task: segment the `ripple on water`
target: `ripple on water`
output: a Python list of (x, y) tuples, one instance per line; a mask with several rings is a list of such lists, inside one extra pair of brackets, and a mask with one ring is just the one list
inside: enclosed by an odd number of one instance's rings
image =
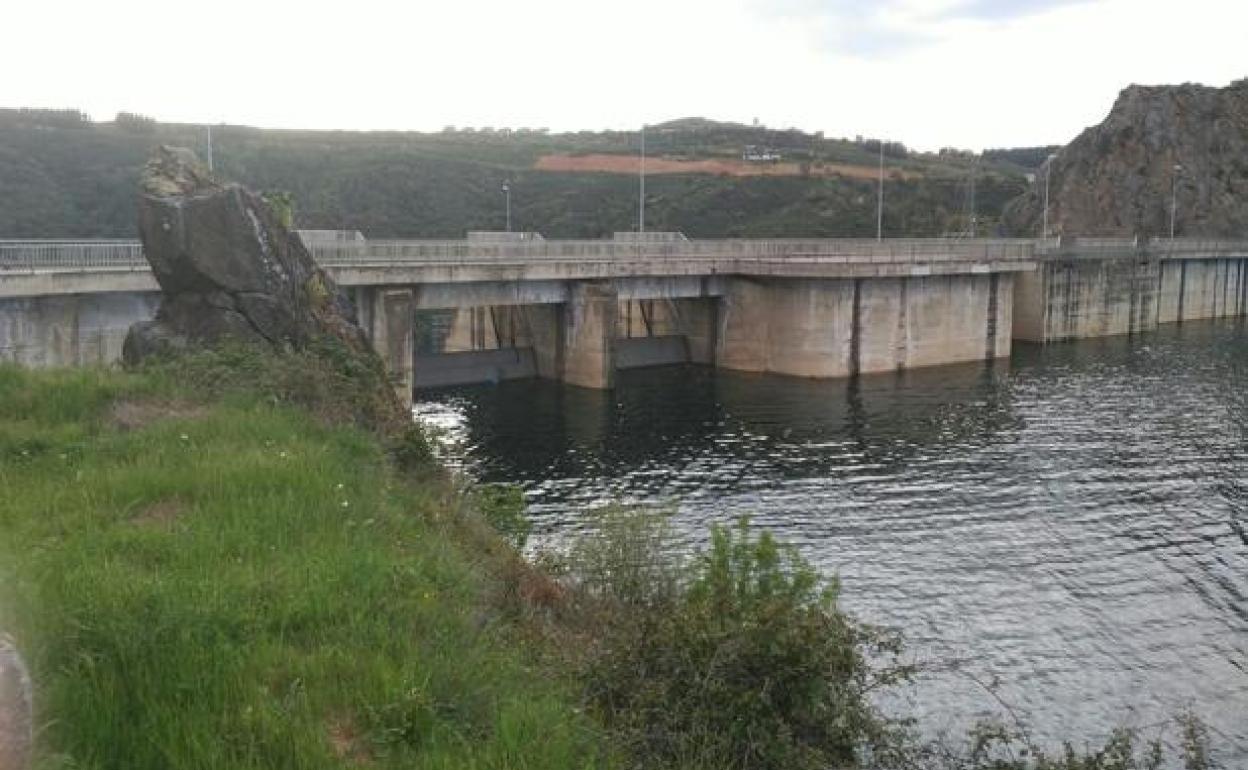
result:
[(918, 658), (936, 664), (920, 681), (890, 701), (916, 711), (931, 729), (962, 726), (999, 708), (977, 682), (1000, 681), (999, 694), (1028, 719), (1040, 739), (1099, 740), (1116, 724), (1150, 724), (1192, 705), (1226, 741), (1228, 764), (1248, 764), (1248, 413), (1248, 337), (1235, 322), (1172, 327), (1147, 336), (1043, 347), (1020, 346), (1007, 367), (949, 367), (844, 383), (739, 375), (684, 368), (625, 372), (613, 394), (589, 393), (535, 381), (427, 394), (415, 407), (418, 418), (438, 427), (448, 461), (481, 480), (514, 482), (524, 486), (539, 537), (554, 543), (586, 527), (586, 510), (615, 501), (670, 505), (684, 546), (697, 545), (708, 526), (745, 514), (792, 542), (820, 567), (841, 576), (845, 606), (867, 619), (901, 628)]

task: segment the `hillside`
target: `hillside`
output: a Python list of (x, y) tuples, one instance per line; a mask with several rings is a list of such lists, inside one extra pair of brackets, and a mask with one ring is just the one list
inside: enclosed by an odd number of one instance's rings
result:
[[(543, 130), (446, 129), (435, 133), (265, 130), (238, 126), (213, 126), (213, 159), (220, 173), (255, 188), (291, 191), (300, 227), (358, 229), (373, 237), (461, 237), (466, 230), (504, 227), (502, 183), (510, 179), (514, 226), (556, 237), (598, 237), (633, 228), (637, 214), (635, 167), (637, 132), (586, 132), (551, 134)], [(680, 230), (693, 237), (870, 236), (875, 232), (877, 142), (869, 139), (833, 139), (817, 134), (688, 118), (647, 128), (647, 223), (651, 228)], [(76, 111), (0, 110), (0, 237), (133, 237), (133, 191), (142, 162), (157, 144), (183, 145), (205, 153), (207, 133), (202, 126), (160, 123), (125, 113), (112, 122), (92, 122)], [(884, 146), (888, 174), (884, 227), (888, 235), (936, 235), (966, 231), (970, 211), (972, 167), (976, 167), (975, 204), (980, 234), (993, 232), (1005, 203), (1025, 190), (1024, 169), (1012, 156), (987, 155), (979, 161), (965, 153), (922, 154), (892, 142)], [(741, 155), (750, 145), (782, 156), (775, 162), (744, 161)]]
[[(1122, 91), (1105, 121), (1084, 131), (1066, 147), (1058, 151), (1051, 165), (1049, 221), (1050, 234), (1115, 236), (1169, 235), (1172, 204), (1177, 235), (1248, 236), (1248, 82), (1246, 78), (1221, 89), (1191, 84), (1175, 86), (1130, 86)], [(1010, 230), (1019, 235), (1038, 234), (1042, 224), (1045, 173), (1041, 171), (1027, 193), (1011, 204), (1005, 217)]]

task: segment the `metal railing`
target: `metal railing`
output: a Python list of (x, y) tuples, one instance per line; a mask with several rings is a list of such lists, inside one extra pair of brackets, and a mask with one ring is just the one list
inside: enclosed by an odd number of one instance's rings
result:
[[(311, 241), (309, 250), (319, 263), (328, 267), (409, 264), (473, 264), (567, 262), (712, 261), (917, 263), (1033, 259), (1034, 245), (1032, 241), (917, 239), (864, 240), (846, 239), (727, 239), (648, 242), (630, 242), (605, 240), (511, 241), (423, 240)], [(63, 271), (103, 269), (140, 269), (148, 267), (138, 240), (62, 240), (52, 241), (0, 241), (0, 270), (40, 270)]]
[(1138, 257), (1164, 259), (1236, 257), (1248, 257), (1248, 240), (1196, 238), (1149, 238), (1076, 237), (1072, 238), (1050, 239), (1046, 242), (1037, 242), (1036, 253), (1039, 259), (1069, 260)]
[(316, 244), (312, 253), (323, 265), (337, 265), (411, 263), (448, 263), (459, 264), (507, 262), (530, 263), (557, 261), (705, 261), (709, 260), (865, 262), (878, 263), (951, 261), (1032, 260), (1034, 249), (1031, 241), (957, 241), (934, 239), (853, 240), (849, 239), (718, 239), (651, 242), (625, 242), (610, 240), (559, 240), (519, 243), (482, 243), (461, 241), (373, 240), (360, 245)]
[[(976, 262), (1125, 257), (1175, 258), (1248, 256), (1248, 241), (1209, 239), (1154, 239), (1092, 238), (1036, 240), (866, 239), (714, 239), (649, 242), (631, 242), (608, 240), (493, 241), (431, 240), (312, 241), (309, 245), (313, 257), (326, 268), (409, 265), (530, 264), (553, 262), (609, 262), (632, 263), (651, 261), (693, 262), (730, 261), (741, 263), (919, 263)], [(145, 270), (148, 266), (138, 240), (0, 240), (0, 271), (34, 271)]]
[(146, 269), (148, 264), (144, 256), (141, 244), (136, 240), (0, 240), (0, 271), (10, 270), (41, 270), (64, 271), (99, 269)]

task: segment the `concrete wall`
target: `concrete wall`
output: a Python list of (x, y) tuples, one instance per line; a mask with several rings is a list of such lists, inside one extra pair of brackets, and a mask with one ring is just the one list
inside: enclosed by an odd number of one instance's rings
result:
[(563, 340), (564, 344), (562, 380), (568, 384), (591, 388), (609, 388), (613, 386), (615, 366), (614, 353), (619, 305), (617, 294), (608, 282), (582, 282), (573, 285), (570, 302), (563, 314), (564, 326)]
[(1098, 259), (1084, 258), (1044, 263), (1034, 273), (1020, 274), (1016, 279), (1013, 336), (1020, 340), (1043, 342), (1134, 333), (1155, 329), (1158, 324), (1242, 315), (1248, 308), (1248, 274), (1244, 259), (1147, 259), (1127, 257)]
[(1135, 333), (1155, 328), (1157, 320), (1158, 283), (1161, 264), (1156, 259), (1120, 258), (1070, 260), (1043, 264), (1033, 273), (1021, 275), (1017, 280), (1016, 311), (1013, 333), (1020, 340), (1040, 342)]
[(0, 299), (0, 361), (14, 362), (33, 367), (107, 365), (119, 362), (126, 333), (133, 323), (152, 319), (159, 305), (160, 294), (154, 292), (120, 293), (76, 294)]
[(379, 288), (372, 294), (372, 308), (368, 314), (372, 321), (369, 335), (374, 348), (381, 357), (398, 395), (405, 404), (411, 404), (414, 384), (414, 344), (413, 321), (415, 310), (413, 291), (409, 288)]
[(736, 279), (729, 288), (720, 308), (715, 364), (725, 368), (813, 377), (838, 377), (1000, 357), (1009, 355), (1013, 292), (1011, 275), (988, 274), (840, 280)]
[[(360, 321), (406, 400), (415, 384), (445, 384), (480, 371), (482, 380), (504, 379), (522, 371), (588, 388), (611, 388), (616, 367), (688, 361), (737, 369), (814, 377), (840, 377), (1009, 355), (1013, 274), (981, 273), (925, 275), (926, 267), (916, 266), (906, 275), (822, 278), (711, 276), (577, 281), (523, 288), (481, 283), (460, 287), (458, 296), (421, 286), (354, 287), (352, 291)], [(154, 291), (0, 299), (0, 357), (34, 365), (70, 365), (116, 361), (130, 324), (152, 317), (160, 298)], [(1197, 280), (1195, 272), (1183, 279), (1184, 297), (1219, 296), (1222, 308), (1233, 294), (1225, 271)], [(435, 363), (428, 354), (503, 351), (529, 350), (524, 364), (509, 368), (492, 359)], [(436, 349), (416, 351), (416, 313), (440, 314)], [(469, 297), (505, 302), (458, 309), (424, 310)], [(617, 356), (618, 340), (663, 340), (637, 343)], [(424, 377), (416, 370), (422, 365), (432, 367)]]
[(1248, 306), (1245, 294), (1248, 289), (1245, 259), (1189, 259), (1164, 261), (1161, 266), (1156, 318), (1158, 323), (1167, 323), (1237, 316), (1243, 315)]
[(620, 339), (615, 340), (615, 368), (620, 370), (689, 363), (689, 350), (684, 336), (657, 336)]
[(516, 349), (509, 349), (474, 351), (428, 356), (417, 356), (414, 361), (414, 383), (417, 388), (437, 387), (530, 378), (537, 376), (534, 354), (530, 348)]
[(676, 331), (685, 338), (690, 362), (705, 365), (714, 365), (718, 335), (719, 300), (714, 298), (703, 299), (680, 299), (672, 301), (671, 306), (676, 319)]

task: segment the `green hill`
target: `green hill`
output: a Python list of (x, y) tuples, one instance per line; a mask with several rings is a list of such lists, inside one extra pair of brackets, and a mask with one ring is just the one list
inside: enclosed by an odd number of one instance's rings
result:
[[(238, 126), (214, 126), (211, 133), (216, 170), (251, 187), (291, 191), (300, 227), (358, 229), (371, 237), (460, 237), (469, 229), (501, 229), (504, 224), (502, 182), (511, 181), (514, 227), (557, 237), (599, 237), (636, 226), (637, 182), (631, 173), (543, 171), (533, 168), (542, 156), (599, 154), (633, 157), (637, 151), (637, 132), (584, 132), (552, 134), (542, 129), (447, 129), (434, 133), (265, 130)], [(648, 128), (647, 156), (676, 160), (718, 160), (739, 166), (745, 146), (756, 146), (783, 155), (784, 166), (756, 169), (767, 175), (745, 176), (717, 173), (658, 173), (647, 178), (647, 226), (681, 231), (693, 237), (871, 236), (875, 233), (877, 141), (868, 139), (832, 139), (816, 134), (687, 118)], [(133, 193), (141, 164), (157, 144), (176, 144), (206, 151), (208, 130), (201, 126), (161, 123), (126, 113), (111, 122), (93, 122), (75, 110), (0, 110), (0, 237), (131, 237), (135, 235)], [(973, 156), (951, 151), (923, 155), (892, 142), (884, 147), (889, 174), (903, 175), (886, 183), (885, 234), (933, 236), (967, 229)], [(992, 232), (1006, 202), (1025, 190), (1024, 168), (1007, 155), (978, 160), (975, 200), (981, 234)]]

